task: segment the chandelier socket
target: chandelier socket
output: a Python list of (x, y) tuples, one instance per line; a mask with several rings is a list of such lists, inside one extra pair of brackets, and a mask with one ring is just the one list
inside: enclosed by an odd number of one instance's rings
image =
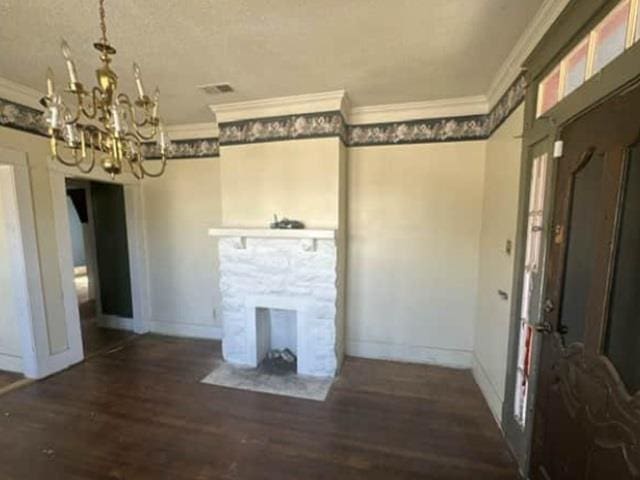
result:
[(77, 82), (73, 82), (68, 84), (68, 87), (66, 91), (70, 93), (74, 93), (80, 95), (86, 95), (87, 93), (82, 84), (83, 83)]

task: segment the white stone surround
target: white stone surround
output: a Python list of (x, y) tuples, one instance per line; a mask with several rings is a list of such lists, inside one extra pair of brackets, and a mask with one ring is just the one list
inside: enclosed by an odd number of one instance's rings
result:
[(211, 229), (210, 235), (219, 237), (220, 290), (222, 295), (223, 355), (225, 360), (231, 363), (256, 367), (260, 360), (259, 333), (262, 327), (256, 321), (256, 308), (295, 310), (296, 314), (298, 374), (320, 376), (334, 376), (338, 370), (343, 356), (343, 326), (338, 286), (343, 283), (338, 281), (339, 261), (335, 231), (301, 231), (299, 236), (290, 231), (286, 232), (286, 238), (280, 238), (272, 230), (262, 236), (259, 230)]

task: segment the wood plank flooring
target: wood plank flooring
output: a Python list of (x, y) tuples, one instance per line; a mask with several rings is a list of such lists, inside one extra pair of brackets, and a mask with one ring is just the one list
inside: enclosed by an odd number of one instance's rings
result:
[(199, 383), (220, 356), (219, 342), (144, 335), (107, 354), (98, 355), (62, 373), (0, 397), (0, 478), (4, 480), (59, 479), (183, 480), (226, 479), (330, 480), (341, 479), (518, 479), (516, 467), (480, 393), (468, 371), (349, 358), (325, 403), (223, 388)]
[(21, 374), (0, 370), (0, 390), (24, 378)]
[[(84, 353), (86, 358), (100, 352), (113, 348), (134, 337), (136, 334), (130, 331), (106, 328), (101, 327), (97, 322), (96, 313), (96, 304), (95, 300), (90, 300), (79, 303), (79, 310), (81, 322), (81, 329)], [(79, 299), (82, 293), (77, 291)]]

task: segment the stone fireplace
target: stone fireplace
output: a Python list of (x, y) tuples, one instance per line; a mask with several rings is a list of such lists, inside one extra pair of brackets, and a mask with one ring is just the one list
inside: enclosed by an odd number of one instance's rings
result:
[(223, 358), (233, 364), (257, 367), (270, 349), (288, 349), (297, 355), (297, 374), (317, 376), (334, 376), (339, 369), (343, 357), (342, 252), (336, 230), (286, 230), (218, 228), (209, 230), (210, 235), (219, 239), (219, 261), (223, 330)]

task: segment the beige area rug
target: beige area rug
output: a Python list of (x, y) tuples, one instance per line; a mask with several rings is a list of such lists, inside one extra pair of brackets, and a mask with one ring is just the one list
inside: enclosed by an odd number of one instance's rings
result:
[(318, 401), (325, 401), (327, 397), (334, 379), (329, 378), (298, 375), (292, 372), (283, 374), (276, 374), (264, 371), (260, 368), (243, 367), (235, 366), (223, 361), (218, 361), (213, 371), (202, 380), (203, 383), (225, 387), (251, 391)]

